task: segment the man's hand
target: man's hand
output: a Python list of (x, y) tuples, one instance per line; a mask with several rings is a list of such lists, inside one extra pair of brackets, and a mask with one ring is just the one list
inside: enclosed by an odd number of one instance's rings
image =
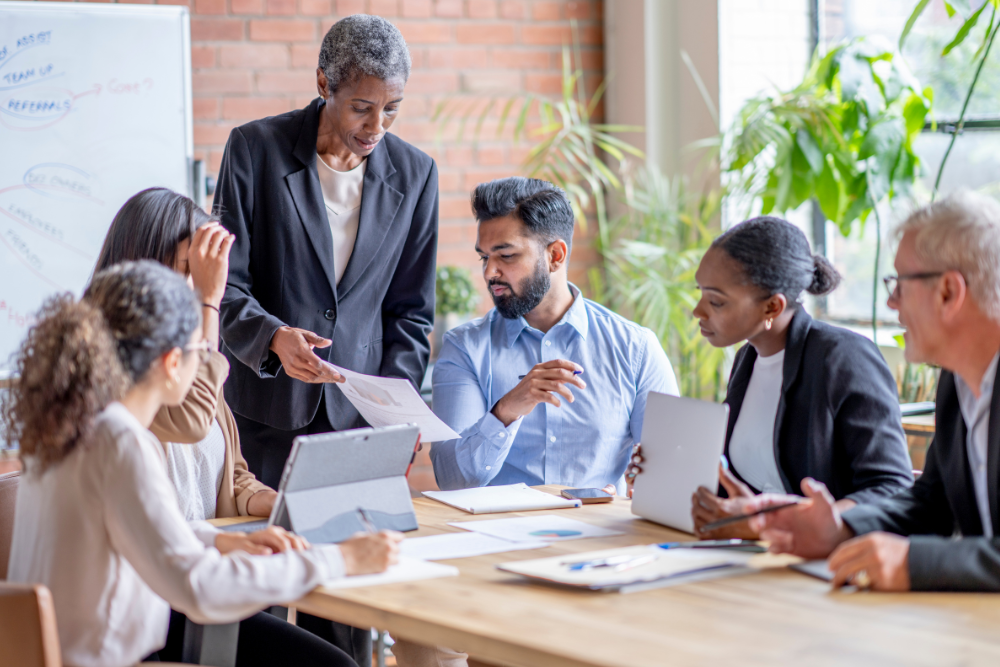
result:
[(209, 223), (198, 228), (191, 240), (188, 258), (188, 265), (193, 285), (200, 293), (203, 301), (218, 308), (222, 301), (228, 276), (229, 254), (236, 237), (218, 223)]
[(900, 536), (882, 532), (875, 532), (846, 541), (835, 550), (829, 560), (829, 568), (834, 574), (833, 584), (836, 588), (850, 583), (860, 584), (857, 575), (862, 571), (866, 573), (871, 589), (879, 591), (909, 591), (911, 586), (908, 570), (908, 562), (909, 540)]
[[(800, 485), (807, 499), (795, 506), (750, 518), (750, 527), (758, 532), (762, 539), (770, 542), (770, 551), (777, 553), (789, 553), (809, 559), (825, 558), (841, 543), (853, 537), (853, 532), (842, 520), (833, 498), (823, 483), (807, 477)], [(746, 511), (753, 512), (770, 506), (802, 500), (796, 496), (781, 494), (762, 494), (747, 502)]]
[(270, 489), (266, 489), (257, 492), (253, 494), (247, 504), (247, 511), (250, 516), (269, 517), (277, 497), (277, 492)]
[(398, 563), (399, 551), (399, 543), (404, 538), (401, 533), (394, 531), (382, 531), (375, 534), (359, 533), (339, 545), (345, 565), (345, 571), (348, 576), (378, 573), (385, 571), (389, 566)]
[(570, 402), (574, 402), (574, 397), (567, 385), (573, 385), (583, 390), (587, 386), (575, 371), (584, 372), (581, 366), (566, 360), (554, 360), (534, 366), (517, 385), (494, 405), (492, 412), (505, 426), (530, 413), (538, 403), (545, 402), (560, 408), (561, 404), (559, 396)]
[(215, 544), (220, 553), (224, 554), (239, 550), (252, 555), (270, 555), (274, 553), (280, 553), (291, 549), (296, 550), (303, 550), (309, 548), (309, 543), (303, 538), (287, 531), (277, 526), (271, 526), (262, 530), (251, 533), (233, 532), (221, 532), (216, 535)]
[(313, 348), (325, 348), (331, 345), (333, 341), (321, 337), (307, 330), (290, 327), (281, 327), (275, 332), (270, 344), (270, 349), (277, 354), (287, 375), (292, 378), (310, 383), (344, 382), (345, 378), (341, 375), (328, 363), (320, 358), (313, 352)]
[(702, 528), (709, 523), (733, 516), (746, 514), (748, 505), (754, 495), (751, 489), (739, 480), (724, 466), (720, 464), (720, 482), (727, 491), (729, 498), (720, 498), (715, 492), (701, 486), (692, 497), (692, 517), (694, 521), (696, 535), (702, 539), (722, 539), (727, 538), (758, 539), (758, 533), (749, 526), (749, 522), (745, 520), (741, 522), (727, 525), (711, 531), (703, 531)]

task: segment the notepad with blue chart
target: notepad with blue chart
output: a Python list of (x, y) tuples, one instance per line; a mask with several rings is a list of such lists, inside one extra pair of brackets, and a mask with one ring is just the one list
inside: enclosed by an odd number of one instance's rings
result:
[(753, 554), (723, 550), (701, 549), (687, 549), (667, 550), (653, 544), (499, 564), (497, 569), (546, 583), (584, 589), (612, 592), (628, 593), (753, 572), (748, 563)]
[(424, 491), (423, 495), (439, 502), (473, 514), (497, 513), (506, 512), (576, 508), (581, 506), (581, 500), (567, 499), (537, 490), (521, 483), (508, 485), (482, 487), (449, 491)]

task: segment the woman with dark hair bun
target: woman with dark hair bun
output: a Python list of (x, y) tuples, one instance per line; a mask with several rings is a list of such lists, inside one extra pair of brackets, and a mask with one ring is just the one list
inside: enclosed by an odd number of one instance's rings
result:
[[(805, 235), (795, 226), (776, 217), (758, 217), (734, 226), (716, 239), (702, 260), (695, 278), (703, 295), (694, 310), (704, 337), (716, 348), (747, 342), (736, 354), (725, 401), (730, 409), (719, 494), (702, 486), (692, 498), (695, 527), (700, 537), (758, 537), (744, 521), (706, 533), (701, 527), (716, 520), (740, 514), (749, 499), (761, 492), (797, 493), (806, 477), (824, 482), (837, 500), (841, 510), (893, 494), (912, 485), (912, 471), (901, 420), (896, 384), (884, 359), (872, 341), (845, 329), (811, 319), (799, 300), (803, 291), (820, 297), (836, 289), (842, 277), (824, 256), (813, 255)], [(637, 454), (630, 475), (641, 473), (641, 455)]]

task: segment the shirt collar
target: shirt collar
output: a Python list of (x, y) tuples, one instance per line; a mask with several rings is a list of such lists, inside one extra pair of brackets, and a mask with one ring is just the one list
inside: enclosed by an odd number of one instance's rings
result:
[(955, 378), (956, 386), (959, 396), (960, 407), (967, 422), (974, 418), (973, 412), (975, 404), (985, 402), (988, 406), (992, 400), (993, 388), (996, 379), (998, 362), (1000, 362), (1000, 352), (998, 352), (988, 366), (981, 381), (980, 390), (980, 398), (976, 400), (971, 389), (963, 379), (956, 374)]
[[(553, 330), (564, 325), (568, 325), (575, 329), (582, 338), (586, 339), (589, 328), (589, 322), (587, 314), (585, 299), (579, 289), (570, 282), (569, 287), (574, 299), (573, 303), (558, 323), (554, 326)], [(506, 337), (506, 345), (508, 349), (512, 347), (522, 332), (531, 327), (522, 316), (516, 319), (504, 319), (504, 326)], [(493, 310), (494, 317), (502, 317), (496, 309)]]

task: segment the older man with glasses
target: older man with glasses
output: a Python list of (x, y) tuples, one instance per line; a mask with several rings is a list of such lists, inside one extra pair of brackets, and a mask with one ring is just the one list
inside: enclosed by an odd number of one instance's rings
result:
[[(991, 411), (1000, 409), (1000, 395), (995, 382), (1000, 351), (1000, 202), (962, 190), (911, 215), (899, 229), (899, 247), (895, 261), (896, 275), (885, 278), (889, 307), (897, 310), (906, 335), (906, 360), (942, 366), (936, 405), (936, 436), (927, 453), (925, 471), (912, 488), (894, 497), (839, 513), (826, 487), (814, 480), (804, 480), (802, 488), (809, 500), (795, 507), (751, 519), (773, 551), (788, 552), (808, 558), (828, 558), (836, 586), (848, 583), (888, 591), (923, 590), (1000, 591), (1000, 507), (1000, 420), (991, 424)], [(788, 497), (771, 495), (756, 499), (754, 510), (785, 501)]]

